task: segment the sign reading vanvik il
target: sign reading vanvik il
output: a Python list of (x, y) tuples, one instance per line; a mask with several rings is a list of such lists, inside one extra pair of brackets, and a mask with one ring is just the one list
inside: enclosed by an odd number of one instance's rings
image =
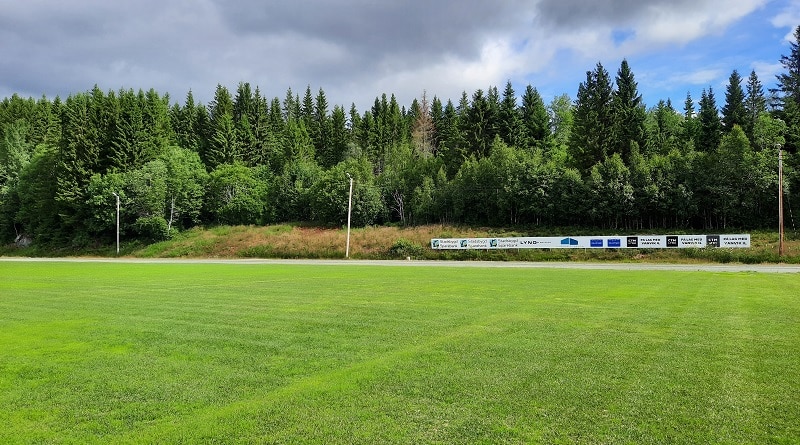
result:
[(650, 235), (616, 236), (532, 237), (497, 238), (455, 238), (431, 239), (431, 249), (523, 249), (538, 248), (542, 249), (565, 248), (689, 248), (719, 247), (724, 248), (750, 248), (750, 234), (725, 234), (723, 235)]

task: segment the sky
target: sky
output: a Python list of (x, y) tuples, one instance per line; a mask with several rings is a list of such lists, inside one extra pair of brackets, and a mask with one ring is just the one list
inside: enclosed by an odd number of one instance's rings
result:
[(259, 87), (264, 96), (284, 98), (288, 87), (302, 96), (308, 86), (314, 95), (322, 88), (330, 104), (366, 111), (380, 94), (395, 95), (400, 105), (408, 107), (415, 98), (438, 96), (443, 102), (495, 86), (501, 91), (510, 80), (519, 97), (528, 84), (536, 88), (547, 103), (563, 93), (574, 99), (579, 85), (600, 62), (614, 78), (623, 59), (628, 61), (647, 107), (668, 99), (680, 110), (688, 92), (697, 102), (703, 89), (713, 89), (719, 106), (723, 106), (725, 87), (734, 68), (745, 80), (753, 70), (767, 89), (775, 84), (775, 75), (783, 71), (779, 58), (789, 54), (794, 29), (800, 24), (800, 0), (336, 0), (0, 0), (0, 98), (11, 96), (61, 98), (99, 86), (102, 90), (141, 89), (168, 93), (173, 103), (183, 103), (190, 89), (198, 102), (209, 103), (219, 83), (234, 92), (241, 81)]

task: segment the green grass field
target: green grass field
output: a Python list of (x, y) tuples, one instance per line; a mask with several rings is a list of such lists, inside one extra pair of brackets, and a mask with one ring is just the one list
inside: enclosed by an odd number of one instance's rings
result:
[(793, 274), (368, 266), (0, 262), (0, 443), (578, 443), (798, 443), (800, 439), (800, 276)]

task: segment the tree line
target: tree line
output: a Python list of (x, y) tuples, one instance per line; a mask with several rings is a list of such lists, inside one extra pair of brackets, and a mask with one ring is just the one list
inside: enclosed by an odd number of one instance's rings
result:
[(342, 225), (347, 217), (348, 175), (354, 177), (353, 218), (354, 225), (447, 223), (509, 227), (568, 226), (631, 230), (750, 229), (775, 226), (777, 218), (777, 150), (785, 149), (785, 193), (789, 210), (800, 208), (800, 199), (791, 192), (799, 185), (797, 148), (800, 144), (800, 49), (792, 43), (790, 55), (780, 57), (785, 71), (778, 76), (778, 88), (767, 92), (754, 71), (745, 80), (736, 69), (731, 72), (721, 108), (713, 88), (704, 89), (698, 101), (688, 93), (680, 110), (666, 99), (647, 109), (630, 66), (624, 60), (613, 77), (600, 62), (586, 74), (574, 100), (563, 94), (546, 105), (535, 87), (528, 85), (519, 97), (511, 84), (462, 94), (456, 102), (422, 94), (407, 107), (383, 93), (366, 112), (329, 104), (322, 88), (314, 95), (309, 85), (302, 96), (289, 89), (283, 97), (270, 98), (244, 81), (233, 92), (219, 84), (210, 104), (197, 104), (190, 90), (182, 103), (171, 103), (169, 96), (155, 91), (102, 91), (97, 87), (62, 99), (7, 97), (0, 104), (0, 239), (6, 243), (24, 237), (47, 245), (82, 245), (110, 239), (115, 233), (115, 193), (121, 200), (121, 236), (158, 241), (196, 225), (307, 222), (322, 225)]

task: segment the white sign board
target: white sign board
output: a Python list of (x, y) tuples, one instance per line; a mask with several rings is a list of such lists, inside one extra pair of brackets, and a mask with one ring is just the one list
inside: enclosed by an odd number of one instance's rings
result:
[(727, 248), (750, 248), (750, 234), (726, 234), (724, 235), (645, 235), (623, 236), (525, 237), (501, 238), (448, 238), (431, 240), (431, 248), (439, 250), (498, 249), (531, 249), (580, 248), (584, 249), (603, 248), (656, 248), (660, 249), (720, 247)]

